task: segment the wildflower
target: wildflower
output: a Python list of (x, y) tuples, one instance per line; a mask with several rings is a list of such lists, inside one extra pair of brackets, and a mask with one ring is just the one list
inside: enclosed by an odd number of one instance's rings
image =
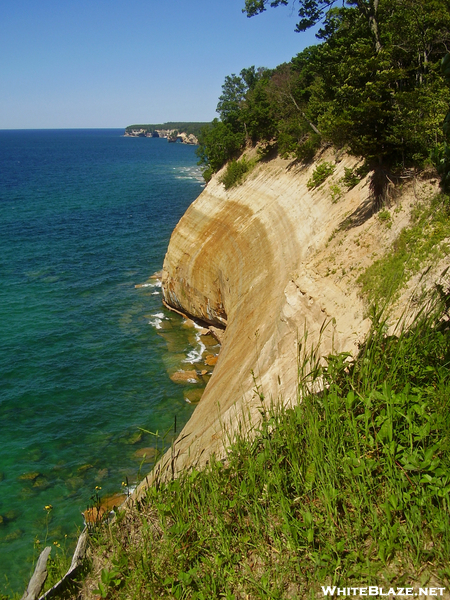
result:
[(95, 486), (96, 491), (97, 490), (101, 490), (102, 489), (101, 486)]
[(53, 508), (52, 505), (45, 505), (44, 510), (50, 511)]

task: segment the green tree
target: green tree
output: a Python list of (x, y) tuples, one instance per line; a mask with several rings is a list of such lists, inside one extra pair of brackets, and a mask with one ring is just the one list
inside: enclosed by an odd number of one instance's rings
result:
[(257, 69), (253, 66), (242, 69), (238, 76), (234, 74), (226, 76), (224, 84), (222, 86), (222, 92), (216, 110), (219, 114), (222, 122), (230, 124), (235, 132), (242, 131), (247, 132), (245, 120), (243, 118), (242, 110), (247, 94), (253, 90), (264, 75), (267, 69), (261, 67)]
[(229, 159), (236, 157), (244, 144), (245, 138), (244, 133), (234, 131), (230, 123), (225, 123), (215, 118), (211, 124), (203, 129), (199, 137), (199, 145), (196, 151), (199, 160), (198, 164), (205, 166), (204, 176), (206, 180), (210, 179), (213, 173), (218, 171)]
[(318, 46), (313, 63), (318, 76), (315, 84), (309, 87), (308, 111), (311, 116), (313, 103), (319, 129), (325, 138), (338, 146), (348, 146), (352, 152), (374, 159), (376, 163), (384, 162), (402, 164), (424, 161), (440, 136), (438, 124), (443, 118), (445, 91), (438, 69), (439, 60), (445, 47), (444, 43), (449, 15), (442, 8), (446, 1), (440, 0), (434, 3), (423, 0), (414, 0), (415, 10), (410, 10), (410, 0), (380, 1), (380, 15), (383, 21), (383, 50), (376, 53), (364, 17), (355, 8), (331, 9), (324, 22), (324, 43)]
[(225, 77), (225, 81), (222, 87), (222, 94), (220, 95), (216, 110), (220, 114), (220, 118), (223, 123), (229, 123), (235, 130), (239, 130), (241, 127), (239, 116), (240, 116), (240, 110), (246, 94), (248, 87), (243, 77), (232, 74)]
[[(340, 6), (333, 0), (299, 0), (300, 30), (320, 22), (320, 43), (305, 50), (288, 63), (271, 70), (249, 68), (225, 78), (217, 109), (221, 118), (213, 123), (200, 139), (199, 155), (208, 175), (222, 167), (227, 160), (236, 158), (246, 143), (264, 142), (268, 148), (277, 148), (282, 156), (295, 156), (299, 159), (311, 159), (321, 142), (329, 142), (367, 159), (371, 167), (384, 174), (409, 166), (423, 165), (433, 148), (438, 147), (442, 151), (437, 162), (445, 170), (446, 156), (450, 156), (441, 128), (448, 106), (448, 91), (439, 63), (450, 45), (450, 0), (344, 0)], [(249, 17), (270, 7), (288, 4), (288, 0), (246, 0), (246, 9)], [(450, 125), (449, 116), (445, 126), (447, 136)]]
[(242, 106), (241, 117), (244, 124), (247, 138), (254, 144), (259, 141), (270, 141), (277, 135), (277, 123), (276, 110), (271, 101), (268, 93), (269, 77), (267, 71), (266, 76), (259, 79), (247, 93), (245, 101)]
[[(441, 186), (445, 192), (450, 192), (450, 110), (448, 110), (443, 123), (443, 131), (445, 138), (445, 140), (443, 144), (435, 148), (432, 158), (441, 177)], [(443, 58), (441, 62), (441, 69), (447, 83), (450, 87), (450, 53), (447, 53)]]

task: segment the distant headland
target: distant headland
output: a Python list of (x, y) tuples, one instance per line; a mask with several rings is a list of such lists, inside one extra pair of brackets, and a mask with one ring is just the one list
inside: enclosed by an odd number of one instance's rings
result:
[(131, 125), (126, 127), (124, 135), (128, 137), (158, 137), (167, 138), (169, 142), (177, 142), (179, 139), (182, 143), (194, 145), (198, 145), (198, 137), (202, 129), (210, 123), (207, 122), (169, 122), (161, 124), (145, 124)]

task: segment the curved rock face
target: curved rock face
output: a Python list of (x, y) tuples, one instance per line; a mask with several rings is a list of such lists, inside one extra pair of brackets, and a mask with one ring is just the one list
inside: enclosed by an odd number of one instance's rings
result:
[[(356, 342), (368, 328), (362, 317), (362, 307), (355, 292), (339, 286), (333, 278), (320, 276), (311, 262), (325, 249), (330, 235), (345, 215), (367, 199), (368, 189), (363, 182), (346, 197), (345, 202), (333, 204), (328, 184), (321, 189), (310, 191), (307, 186), (313, 167), (292, 166), (286, 161), (276, 159), (257, 166), (242, 185), (226, 192), (217, 175), (187, 211), (173, 232), (164, 264), (162, 277), (164, 299), (168, 305), (217, 326), (226, 328), (218, 363), (202, 398), (193, 415), (181, 434), (177, 447), (177, 469), (197, 461), (203, 462), (211, 452), (221, 453), (224, 440), (245, 420), (257, 423), (263, 394), (266, 402), (297, 402), (298, 348), (307, 330), (308, 345), (321, 343), (320, 352), (354, 350)], [(354, 167), (356, 160), (346, 156), (336, 167), (335, 180), (344, 175), (344, 167)], [(325, 321), (329, 325), (320, 333)]]

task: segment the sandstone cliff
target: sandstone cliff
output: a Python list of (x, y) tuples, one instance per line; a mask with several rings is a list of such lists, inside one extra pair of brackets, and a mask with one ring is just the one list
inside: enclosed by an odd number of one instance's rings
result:
[(345, 167), (354, 168), (359, 160), (349, 156), (338, 157), (329, 149), (319, 159), (335, 163), (335, 173), (320, 188), (309, 190), (307, 184), (316, 165), (302, 166), (279, 158), (258, 164), (241, 185), (226, 191), (218, 173), (189, 208), (173, 232), (163, 268), (163, 293), (167, 304), (212, 325), (225, 329), (217, 366), (201, 400), (175, 446), (177, 470), (188, 464), (203, 463), (212, 451), (221, 454), (226, 436), (244, 422), (247, 429), (259, 419), (262, 393), (267, 406), (270, 402), (297, 402), (298, 352), (307, 331), (307, 347), (320, 345), (319, 353), (347, 351), (354, 352), (367, 331), (369, 324), (356, 282), (356, 274), (390, 246), (401, 229), (408, 223), (411, 205), (433, 185), (412, 180), (404, 185), (403, 195), (396, 198), (397, 207), (390, 228), (385, 227), (373, 212), (368, 176), (349, 192), (341, 183)]
[(172, 142), (180, 141), (185, 144), (192, 145), (198, 145), (198, 138), (193, 134), (188, 134), (185, 132), (179, 132), (175, 129), (161, 129), (149, 130), (141, 128), (126, 130), (123, 137), (158, 137), (165, 138)]

